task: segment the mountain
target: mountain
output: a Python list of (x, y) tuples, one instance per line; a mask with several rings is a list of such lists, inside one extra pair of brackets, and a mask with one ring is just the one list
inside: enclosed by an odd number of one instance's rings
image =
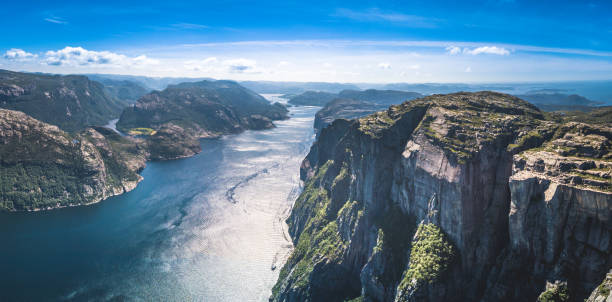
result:
[(148, 90), (162, 90), (166, 88), (170, 85), (178, 84), (186, 82), (196, 82), (206, 80), (214, 80), (206, 77), (199, 78), (177, 77), (154, 77), (140, 76), (130, 75), (108, 74), (86, 74), (90, 79), (102, 82), (106, 80), (115, 81), (126, 81), (133, 82), (143, 87)]
[[(359, 89), (357, 85), (351, 84), (319, 82), (287, 82), (265, 81), (241, 81), (239, 84), (258, 93), (265, 93), (298, 94), (309, 90), (324, 91), (335, 93), (347, 89)], [(149, 89), (162, 90), (166, 88), (170, 85), (174, 85), (187, 82), (214, 81), (214, 79), (205, 77), (196, 78), (178, 77), (153, 77), (126, 75), (106, 74), (87, 74), (87, 76), (97, 81), (102, 81), (99, 79), (122, 80), (126, 80), (137, 83)]]
[(293, 94), (298, 94), (307, 91), (318, 91), (336, 93), (348, 89), (358, 90), (360, 88), (354, 84), (342, 83), (314, 82), (286, 82), (264, 81), (242, 81), (240, 84), (258, 93), (270, 93)]
[(602, 105), (598, 102), (592, 101), (582, 96), (574, 94), (569, 95), (561, 93), (531, 93), (533, 94), (516, 95), (516, 96), (529, 102), (535, 105), (542, 110), (547, 111), (560, 111), (558, 110), (569, 111), (577, 110), (582, 111), (589, 111), (593, 106)]
[(385, 90), (369, 89), (364, 91), (356, 90), (345, 90), (339, 93), (338, 97), (341, 98), (351, 99), (370, 102), (376, 104), (387, 105), (387, 106), (401, 103), (407, 100), (411, 100), (423, 96), (422, 94), (414, 92), (391, 90)]
[(386, 108), (390, 105), (401, 103), (405, 101), (414, 99), (423, 96), (418, 93), (401, 91), (368, 89), (363, 91), (355, 90), (345, 90), (337, 94), (331, 94), (316, 92), (306, 92), (290, 99), (289, 103), (296, 105), (307, 105), (324, 104), (324, 107), (316, 113), (314, 124), (317, 133), (336, 119), (352, 119), (364, 116)]
[(303, 163), (300, 174), (305, 183), (303, 191), (296, 201), (287, 222), (295, 248), (281, 270), (270, 301), (426, 301), (534, 301), (540, 297), (540, 301), (568, 301), (583, 301), (601, 284), (612, 265), (612, 125), (610, 121), (598, 124), (589, 124), (574, 120), (551, 121), (538, 108), (514, 96), (491, 92), (477, 92), (430, 96), (400, 104), (356, 120), (337, 120), (322, 130)]
[(193, 83), (184, 83), (170, 86), (162, 91), (154, 91), (142, 97), (132, 106), (124, 110), (117, 124), (118, 129), (126, 133), (148, 135), (150, 143), (154, 141), (160, 144), (148, 144), (153, 148), (151, 154), (152, 158), (165, 159), (187, 156), (197, 153), (199, 149), (198, 138), (215, 137), (225, 134), (237, 133), (249, 129), (257, 130), (275, 127), (271, 121), (287, 118), (287, 109), (281, 104), (271, 104), (264, 98), (250, 90), (232, 81), (202, 81)]
[(562, 112), (560, 116), (558, 116), (559, 119), (569, 121), (577, 121), (587, 123), (605, 124), (612, 122), (612, 106), (603, 106), (599, 107), (595, 107), (590, 110), (585, 112), (579, 111), (568, 111)]
[(102, 127), (88, 128), (76, 134), (70, 134), (52, 125), (40, 121), (18, 111), (0, 109), (0, 210), (19, 211), (28, 211), (89, 204), (132, 190), (142, 178), (138, 172), (144, 168), (145, 152), (134, 142), (122, 137), (110, 130)]
[(136, 82), (128, 80), (115, 80), (103, 77), (93, 75), (89, 75), (88, 78), (95, 81), (102, 83), (109, 94), (115, 98), (130, 104), (133, 103), (141, 97), (146, 94), (151, 90), (140, 84)]
[(70, 75), (66, 76), (24, 73), (0, 70), (0, 108), (21, 111), (44, 122), (59, 126), (63, 131), (73, 132), (80, 131), (91, 125), (104, 125), (110, 120), (119, 116), (126, 104), (122, 101), (116, 99), (107, 92), (102, 84), (90, 80), (84, 76)]
[(358, 100), (387, 106), (400, 103), (404, 101), (413, 99), (423, 96), (419, 93), (393, 90), (385, 90), (369, 89), (367, 90), (344, 90), (336, 94), (332, 93), (317, 91), (307, 91), (301, 94), (292, 96), (289, 99), (288, 103), (294, 105), (324, 106), (329, 102), (337, 98)]
[(338, 97), (338, 94), (334, 93), (325, 92), (319, 91), (307, 91), (297, 95), (293, 95), (289, 98), (288, 103), (292, 105), (303, 106), (323, 106), (332, 100)]
[(371, 103), (366, 101), (351, 99), (337, 98), (332, 101), (327, 103), (323, 108), (316, 113), (314, 123), (314, 127), (317, 134), (321, 132), (321, 130), (337, 119), (352, 119), (365, 116), (388, 107), (387, 105), (382, 105)]

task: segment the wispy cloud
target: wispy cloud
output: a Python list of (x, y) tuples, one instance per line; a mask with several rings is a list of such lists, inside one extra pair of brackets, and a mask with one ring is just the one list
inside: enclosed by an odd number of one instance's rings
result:
[(372, 8), (367, 10), (359, 11), (344, 8), (340, 8), (331, 16), (345, 18), (357, 21), (366, 22), (385, 22), (399, 24), (412, 27), (429, 28), (436, 27), (438, 20), (415, 15), (406, 14), (394, 12), (390, 12), (382, 11), (377, 8)]
[(47, 17), (43, 19), (45, 21), (56, 24), (67, 24), (68, 22), (61, 18), (57, 17)]

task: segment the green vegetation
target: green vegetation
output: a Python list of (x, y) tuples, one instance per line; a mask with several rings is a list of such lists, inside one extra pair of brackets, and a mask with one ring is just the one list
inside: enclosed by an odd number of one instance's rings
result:
[(517, 142), (512, 144), (509, 144), (507, 148), (508, 151), (519, 148), (522, 149), (529, 143), (533, 143), (535, 141), (542, 141), (543, 139), (542, 133), (541, 133), (537, 130), (532, 130), (525, 135), (518, 138)]
[[(273, 297), (277, 296), (282, 286), (286, 285), (299, 292), (307, 298), (310, 294), (309, 289), (312, 270), (318, 262), (339, 264), (348, 245), (340, 236), (336, 219), (340, 215), (355, 215), (357, 220), (364, 211), (355, 211), (355, 207), (361, 207), (357, 201), (347, 201), (334, 213), (330, 213), (331, 200), (328, 191), (322, 187), (321, 183), (333, 161), (330, 160), (318, 168), (314, 176), (309, 179), (303, 192), (295, 203), (292, 215), (299, 213), (309, 215), (305, 217), (301, 217), (300, 221), (306, 220), (304, 228), (299, 235), (295, 248), (287, 262), (282, 268), (277, 282), (272, 291)], [(348, 173), (340, 171), (340, 178), (346, 177)], [(293, 220), (289, 220), (290, 228), (294, 227)]]
[(154, 135), (156, 132), (154, 129), (150, 128), (142, 127), (138, 127), (140, 128), (133, 128), (128, 131), (128, 134), (133, 136), (137, 136), (141, 135), (146, 136)]
[(597, 287), (597, 291), (599, 295), (605, 298), (607, 298), (610, 294), (610, 288), (607, 283), (607, 279), (603, 279), (605, 280)]
[(563, 302), (570, 301), (569, 292), (566, 283), (562, 283), (558, 284), (555, 284), (545, 291), (540, 294), (537, 301), (540, 302)]
[(291, 284), (295, 287), (303, 290), (307, 288), (309, 281), (309, 277), (316, 261), (324, 257), (331, 261), (336, 260), (342, 253), (345, 247), (337, 231), (337, 224), (334, 219), (331, 221), (326, 218), (326, 211), (330, 201), (327, 190), (319, 186), (321, 179), (323, 178), (333, 161), (329, 161), (319, 168), (314, 176), (309, 180), (303, 192), (298, 199), (295, 204), (293, 212), (310, 213), (312, 214), (307, 221), (305, 228), (299, 236), (298, 241), (292, 254), (281, 270), (278, 280), (272, 291), (274, 296), (277, 295), (284, 280), (289, 277)]
[(455, 255), (455, 250), (452, 244), (448, 240), (442, 230), (436, 225), (430, 223), (419, 225), (412, 243), (408, 269), (405, 271), (399, 286), (397, 290), (403, 290), (421, 283), (431, 283), (438, 279), (448, 268)]

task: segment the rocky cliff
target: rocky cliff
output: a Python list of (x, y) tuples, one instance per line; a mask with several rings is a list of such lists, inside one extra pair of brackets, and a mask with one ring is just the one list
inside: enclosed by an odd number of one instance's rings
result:
[(552, 119), (530, 104), (512, 96), (489, 92), (479, 92), (431, 96), (405, 103), (354, 121), (338, 120), (323, 130), (302, 165), (301, 175), (306, 185), (287, 220), (295, 249), (280, 273), (279, 279), (273, 290), (272, 301), (343, 301), (351, 299), (374, 301), (533, 301), (543, 296), (567, 294), (571, 301), (583, 301), (599, 283), (612, 266), (612, 228), (611, 147), (612, 129), (609, 123), (595, 125)]
[(19, 211), (25, 210), (29, 211), (79, 205), (90, 204), (133, 189), (142, 178), (138, 172), (144, 168), (146, 153), (134, 141), (123, 138), (111, 130), (104, 128), (89, 128), (76, 134), (68, 134), (57, 127), (37, 120), (21, 112), (0, 109), (0, 210)]

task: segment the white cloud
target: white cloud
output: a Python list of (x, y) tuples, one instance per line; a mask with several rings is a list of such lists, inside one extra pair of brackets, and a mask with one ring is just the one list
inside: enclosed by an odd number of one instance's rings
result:
[(21, 49), (13, 48), (11, 49), (6, 51), (3, 57), (8, 60), (15, 61), (28, 61), (33, 59), (37, 57), (37, 55), (35, 54), (30, 53), (23, 50)]
[(279, 67), (282, 67), (290, 65), (290, 62), (286, 61), (280, 61), (278, 64)]
[(465, 53), (473, 55), (484, 54), (506, 55), (508, 55), (511, 53), (508, 50), (502, 47), (490, 46), (481, 46), (483, 47), (478, 47), (474, 49), (470, 50), (468, 49), (464, 49)]
[(471, 66), (467, 66), (464, 72), (469, 73), (472, 71)]
[(331, 68), (333, 65), (330, 63), (325, 63), (324, 62), (323, 67), (327, 68)]
[(241, 58), (237, 59), (232, 59), (223, 61), (223, 65), (226, 67), (228, 72), (233, 73), (260, 73), (261, 71), (257, 69), (256, 61), (248, 59)]
[(445, 48), (448, 53), (452, 55), (455, 55), (461, 53), (461, 48), (456, 46), (449, 46)]
[(386, 62), (382, 62), (377, 65), (377, 66), (382, 69), (391, 69), (391, 64)]
[(422, 67), (418, 64), (415, 64), (408, 67), (411, 69), (416, 69), (414, 70), (419, 69)]
[(120, 67), (143, 66), (155, 65), (159, 64), (159, 60), (151, 59), (144, 55), (132, 57), (107, 51), (93, 51), (87, 50), (81, 47), (72, 47), (68, 46), (64, 48), (56, 51), (47, 51), (43, 62), (48, 65), (57, 66), (97, 66)]

